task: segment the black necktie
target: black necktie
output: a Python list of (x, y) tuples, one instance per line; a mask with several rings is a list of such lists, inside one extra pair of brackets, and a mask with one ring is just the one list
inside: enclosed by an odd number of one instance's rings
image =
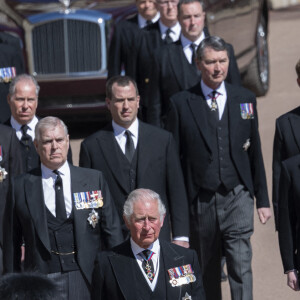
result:
[(146, 20), (146, 26), (148, 26), (152, 24), (153, 24), (152, 20)]
[(125, 154), (125, 155), (129, 162), (131, 162), (135, 151), (133, 140), (131, 136), (131, 134), (129, 130), (127, 130), (125, 131), (126, 137)]
[(55, 196), (56, 214), (56, 218), (60, 220), (61, 221), (63, 221), (68, 218), (67, 217), (65, 203), (64, 199), (63, 186), (62, 179), (58, 171), (54, 169), (53, 174), (54, 172), (57, 176), (55, 182)]
[(28, 147), (29, 147), (29, 146), (32, 141), (32, 140), (29, 134), (27, 134), (27, 130), (29, 129), (28, 125), (22, 125), (21, 128), (22, 135), (21, 140), (22, 144)]
[(174, 42), (173, 41), (170, 35), (170, 34), (172, 31), (169, 27), (166, 32), (166, 35), (164, 41), (166, 44), (170, 44)]
[(142, 266), (150, 282), (152, 282), (155, 276), (153, 263), (152, 258), (152, 257), (154, 253), (150, 250), (147, 249), (147, 250), (142, 251), (142, 255), (141, 255), (143, 258)]
[(190, 47), (192, 51), (192, 58), (191, 63), (196, 70), (197, 70), (196, 59), (196, 53), (197, 45), (193, 43), (192, 44), (191, 42)]

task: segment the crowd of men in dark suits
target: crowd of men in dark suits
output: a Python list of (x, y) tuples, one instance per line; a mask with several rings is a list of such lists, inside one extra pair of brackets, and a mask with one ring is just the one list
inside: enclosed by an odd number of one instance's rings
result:
[[(205, 10), (200, 0), (136, 0), (138, 14), (116, 26), (109, 52), (108, 77), (106, 88), (106, 104), (113, 120), (103, 128), (85, 139), (81, 144), (79, 167), (73, 166), (68, 131), (63, 121), (54, 117), (39, 119), (36, 115), (39, 87), (34, 77), (25, 74), (11, 78), (7, 99), (11, 115), (0, 128), (0, 216), (3, 221), (0, 233), (0, 256), (3, 250), (3, 272), (34, 271), (44, 274), (54, 282), (62, 299), (187, 299), (221, 300), (221, 257), (225, 255), (232, 300), (252, 300), (251, 239), (253, 232), (254, 198), (261, 223), (265, 224), (271, 216), (259, 134), (255, 95), (242, 87), (233, 47), (219, 37), (210, 36), (205, 24)], [(299, 252), (297, 235), (299, 190), (300, 140), (297, 128), (299, 113), (299, 107), (276, 120), (273, 162), (273, 206), (283, 262), (289, 286), (295, 290), (299, 289), (298, 277)], [(296, 69), (300, 86), (300, 61)], [(119, 75), (123, 70), (127, 76)]]

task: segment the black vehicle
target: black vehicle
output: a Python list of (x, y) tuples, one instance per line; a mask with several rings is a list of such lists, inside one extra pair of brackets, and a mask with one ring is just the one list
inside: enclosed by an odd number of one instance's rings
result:
[[(55, 115), (69, 117), (92, 118), (107, 117), (107, 112), (105, 105), (105, 85), (107, 74), (107, 53), (114, 24), (136, 12), (135, 0), (97, 0), (80, 0), (72, 2), (64, 0), (0, 0), (0, 31), (8, 33), (19, 38), (22, 45), (28, 72), (36, 77), (41, 87), (41, 92), (39, 98), (39, 115)], [(268, 22), (268, 11), (267, 0), (205, 0), (207, 26), (211, 34), (220, 36), (233, 45), (244, 85), (254, 91), (258, 97), (267, 94), (269, 84), (269, 68), (267, 34)]]

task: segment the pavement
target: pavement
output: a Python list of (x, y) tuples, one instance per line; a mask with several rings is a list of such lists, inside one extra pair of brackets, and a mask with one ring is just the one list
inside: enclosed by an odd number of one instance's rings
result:
[[(287, 9), (270, 12), (269, 37), (270, 67), (271, 76), (270, 89), (267, 96), (258, 98), (258, 103), (259, 125), (264, 159), (269, 190), (270, 202), (272, 194), (272, 156), (273, 140), (275, 129), (275, 121), (278, 116), (300, 105), (300, 90), (296, 82), (295, 64), (300, 57), (300, 33), (300, 6), (295, 6)], [(278, 243), (278, 239), (274, 224), (274, 217), (265, 225), (260, 224), (256, 213), (255, 215), (255, 227), (254, 234), (252, 238), (253, 254), (253, 268), (254, 300), (300, 300), (300, 293), (292, 291), (286, 284), (286, 277), (283, 273)], [(79, 149), (81, 138), (71, 140), (74, 162), (78, 166)], [(230, 300), (230, 292), (228, 282), (222, 283), (223, 300)]]

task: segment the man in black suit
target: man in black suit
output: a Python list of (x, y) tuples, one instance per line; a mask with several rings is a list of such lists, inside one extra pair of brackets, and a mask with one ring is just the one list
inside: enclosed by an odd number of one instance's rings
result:
[[(15, 77), (11, 82), (7, 99), (11, 112), (11, 117), (4, 124), (15, 129), (18, 140), (19, 139), (21, 147), (23, 160), (23, 168), (25, 172), (27, 172), (38, 167), (40, 163), (38, 154), (37, 153), (33, 141), (35, 137), (35, 127), (38, 121), (38, 117), (36, 115), (36, 111), (38, 104), (38, 96), (40, 88), (34, 77), (27, 74), (22, 74)], [(72, 154), (69, 148), (68, 157), (68, 161), (72, 164)]]
[(46, 117), (38, 122), (35, 129), (35, 146), (40, 157), (41, 163), (40, 167), (18, 177), (12, 181), (12, 197), (7, 202), (4, 220), (4, 273), (20, 271), (20, 243), (25, 242), (25, 256), (24, 267), (25, 271), (36, 271), (45, 274), (57, 282), (63, 299), (89, 299), (93, 266), (97, 251), (101, 248), (101, 240), (105, 242), (105, 247), (112, 247), (123, 241), (119, 219), (107, 185), (101, 172), (92, 170), (75, 167), (67, 162), (67, 156), (69, 145), (69, 138), (66, 126), (60, 119), (53, 117)]
[(108, 78), (121, 74), (122, 69), (124, 68), (125, 74), (135, 78), (136, 72), (136, 61), (138, 48), (141, 36), (143, 33), (142, 28), (146, 27), (149, 24), (155, 22), (160, 18), (155, 6), (155, 0), (136, 0), (136, 4), (138, 13), (132, 17), (123, 21), (116, 25), (112, 38), (108, 54), (109, 54), (108, 61)]
[[(188, 216), (188, 207), (184, 183), (180, 163), (172, 135), (168, 132), (144, 123), (136, 119), (139, 106), (139, 98), (136, 83), (130, 78), (126, 76), (117, 76), (112, 78), (107, 82), (106, 95), (106, 102), (112, 116), (112, 122), (103, 129), (84, 140), (81, 145), (80, 158), (80, 166), (101, 170), (106, 178), (121, 220), (124, 203), (129, 193), (136, 188), (149, 188), (160, 194), (167, 211), (166, 220), (162, 229), (161, 238), (168, 240), (172, 237), (175, 243), (188, 246), (189, 225)], [(124, 237), (128, 237), (128, 231), (123, 222), (123, 229)]]
[(300, 211), (299, 207), (300, 193), (300, 187), (299, 183), (300, 177), (300, 154), (289, 158), (282, 162), (279, 184), (280, 184), (278, 191), (279, 192), (278, 205), (278, 229), (280, 250), (284, 271), (287, 276), (287, 285), (295, 291), (299, 291), (300, 254), (299, 231), (299, 227)]
[[(153, 124), (159, 119), (163, 124), (169, 107), (170, 97), (176, 93), (189, 88), (198, 83), (200, 74), (199, 70), (197, 69), (195, 57), (197, 48), (202, 40), (210, 34), (205, 26), (205, 14), (202, 1), (198, 0), (180, 0), (178, 4), (178, 18), (181, 29), (181, 34), (178, 41), (154, 51), (154, 65), (150, 66), (153, 71), (153, 77), (151, 81), (149, 89), (157, 93), (151, 95), (151, 99), (144, 101), (148, 102), (155, 101), (157, 110), (153, 115), (155, 120), (146, 120)], [(226, 82), (237, 85), (241, 85), (241, 80), (232, 45), (228, 44), (230, 57), (229, 58), (229, 68)]]
[(191, 247), (197, 250), (203, 273), (203, 281), (207, 299), (212, 300), (221, 299), (220, 270), (221, 246), (224, 245), (224, 253), (226, 257), (228, 274), (232, 299), (252, 299), (251, 243), (250, 238), (253, 232), (253, 198), (256, 197), (256, 204), (260, 222), (265, 223), (271, 216), (258, 127), (255, 96), (249, 91), (241, 87), (231, 85), (224, 82), (227, 75), (229, 61), (227, 45), (221, 38), (212, 36), (204, 39), (199, 46), (197, 52), (197, 64), (202, 74), (201, 82), (188, 90), (174, 95), (171, 99), (171, 107), (167, 121), (167, 126), (173, 133), (178, 145), (190, 204), (191, 232)]
[(9, 84), (14, 77), (18, 74), (22, 74), (25, 70), (25, 65), (20, 43), (20, 39), (16, 38), (9, 34), (4, 32), (0, 32), (0, 108), (1, 106), (0, 115), (0, 123), (4, 123), (8, 119), (10, 115), (10, 110), (7, 101), (6, 102), (9, 88)]
[(123, 217), (126, 224), (131, 233), (131, 238), (108, 252), (99, 253), (97, 257), (93, 276), (92, 295), (93, 300), (107, 299), (118, 300), (153, 299), (191, 299), (204, 300), (205, 298), (200, 269), (198, 259), (195, 251), (178, 246), (159, 239), (160, 230), (163, 225), (165, 216), (166, 210), (158, 194), (149, 189), (137, 189), (130, 193), (124, 205), (124, 213)]
[[(286, 113), (279, 117), (276, 121), (276, 127), (273, 148), (273, 193), (272, 197), (275, 220), (276, 231), (278, 228), (278, 212), (279, 186), (280, 188), (279, 182), (281, 170), (281, 162), (290, 157), (300, 154), (300, 130), (299, 132), (300, 124), (300, 105), (298, 107)], [(296, 65), (295, 69), (297, 74), (297, 82), (300, 88), (300, 59)]]
[(12, 128), (0, 124), (0, 275), (2, 274), (3, 268), (2, 258), (3, 240), (3, 221), (5, 205), (8, 198), (8, 193), (11, 182), (11, 178), (22, 173), (23, 171), (22, 166), (23, 166), (22, 162), (21, 151), (18, 141), (16, 137), (15, 132)]

